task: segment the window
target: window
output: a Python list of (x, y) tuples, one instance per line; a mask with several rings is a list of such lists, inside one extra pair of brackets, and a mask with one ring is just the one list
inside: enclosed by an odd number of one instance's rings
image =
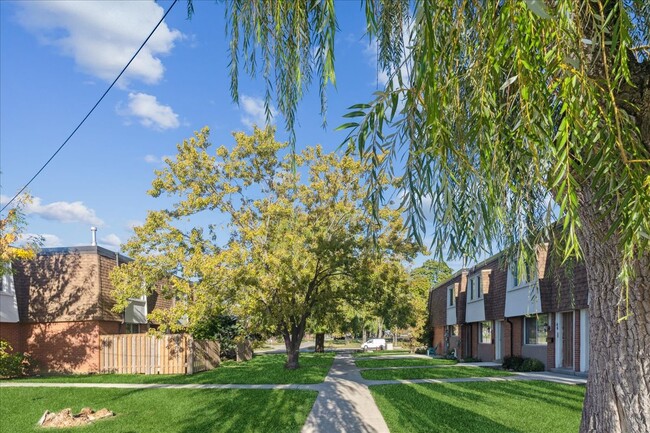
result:
[(455, 299), (454, 288), (455, 287), (452, 286), (448, 287), (448, 306), (451, 307), (455, 306)]
[(469, 280), (469, 284), (470, 300), (473, 300), (474, 298), (474, 278), (470, 278)]
[(490, 344), (492, 343), (492, 321), (484, 321), (479, 324), (480, 329), (479, 336), (479, 343)]
[(481, 277), (479, 273), (476, 278), (477, 294), (477, 298), (481, 298), (482, 296)]
[(542, 314), (531, 317), (525, 317), (525, 344), (537, 345), (547, 344), (546, 340), (548, 331), (548, 314)]
[(510, 266), (511, 272), (513, 279), (513, 288), (530, 282), (534, 279), (535, 275), (534, 268), (529, 265), (531, 264), (525, 263), (524, 268), (524, 275), (519, 275), (518, 267), (516, 263)]
[(458, 334), (457, 329), (457, 325), (449, 325), (448, 327), (449, 335), (452, 336), (457, 336)]

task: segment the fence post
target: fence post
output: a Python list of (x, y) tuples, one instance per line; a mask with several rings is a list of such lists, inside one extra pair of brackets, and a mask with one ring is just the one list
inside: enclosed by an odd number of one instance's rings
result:
[(191, 335), (187, 337), (188, 350), (187, 358), (186, 356), (187, 362), (187, 374), (191, 375), (194, 374), (194, 341), (192, 336)]

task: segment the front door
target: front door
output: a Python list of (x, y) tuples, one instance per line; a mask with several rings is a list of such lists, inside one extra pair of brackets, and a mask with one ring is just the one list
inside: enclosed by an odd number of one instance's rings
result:
[(502, 360), (503, 356), (503, 321), (496, 321), (495, 324), (495, 360)]
[(569, 312), (565, 313), (562, 313), (562, 367), (574, 369), (573, 348), (573, 327), (574, 323), (573, 316), (573, 312)]

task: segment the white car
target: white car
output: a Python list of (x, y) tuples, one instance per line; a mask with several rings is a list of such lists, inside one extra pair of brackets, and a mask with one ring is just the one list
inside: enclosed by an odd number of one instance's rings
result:
[(384, 350), (386, 347), (386, 340), (382, 338), (374, 338), (376, 339), (371, 339), (367, 341), (362, 345), (362, 349), (363, 351), (374, 350)]

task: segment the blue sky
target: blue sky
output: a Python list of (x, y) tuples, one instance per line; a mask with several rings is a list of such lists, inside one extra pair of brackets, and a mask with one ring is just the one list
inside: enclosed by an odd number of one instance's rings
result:
[[(181, 0), (120, 81), (62, 151), (28, 189), (35, 201), (28, 207), (28, 232), (44, 236), (46, 246), (72, 246), (90, 244), (90, 226), (98, 226), (98, 244), (115, 250), (132, 235), (131, 227), (144, 220), (147, 209), (161, 208), (165, 203), (147, 196), (154, 169), (162, 167), (162, 157), (175, 154), (175, 145), (206, 125), (212, 129), (211, 140), (214, 145), (232, 145), (231, 131), (251, 131), (251, 125), (265, 123), (262, 100), (263, 83), (240, 77), (240, 106), (232, 102), (229, 90), (228, 63), (223, 4), (211, 1), (195, 1), (195, 16), (189, 21), (186, 16), (185, 1)], [(0, 3), (0, 151), (1, 191), (3, 204), (31, 177), (63, 141), (104, 91), (170, 5), (172, 1), (96, 2), (34, 1), (4, 2)], [(340, 29), (336, 41), (337, 87), (328, 88), (328, 128), (323, 130), (317, 87), (313, 88), (300, 105), (298, 114), (297, 147), (321, 144), (328, 150), (336, 150), (346, 133), (333, 130), (344, 121), (342, 117), (349, 105), (370, 100), (373, 91), (383, 84), (385, 77), (377, 72), (375, 51), (365, 35), (364, 18), (358, 1), (337, 1), (337, 14)], [(279, 139), (286, 139), (282, 118), (276, 117)], [(449, 263), (457, 270), (458, 263)]]

